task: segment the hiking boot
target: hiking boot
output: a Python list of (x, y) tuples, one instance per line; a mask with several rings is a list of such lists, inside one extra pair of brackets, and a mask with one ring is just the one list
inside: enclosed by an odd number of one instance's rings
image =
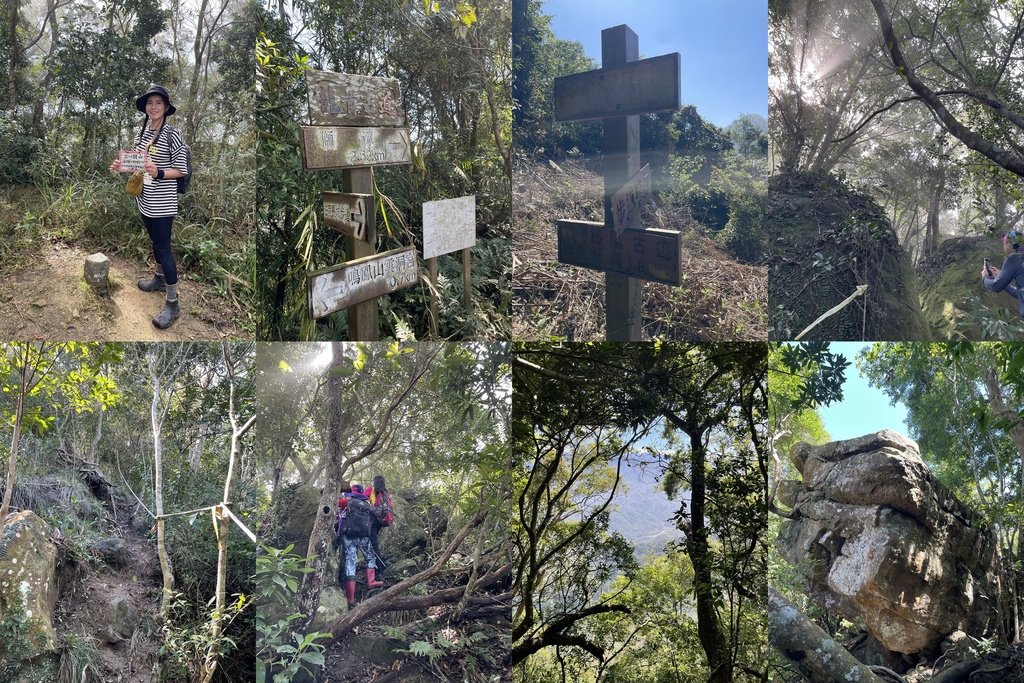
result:
[(156, 317), (152, 321), (155, 326), (160, 329), (167, 329), (179, 316), (179, 304), (178, 300), (170, 301), (165, 301), (164, 306)]
[(142, 279), (138, 280), (137, 285), (139, 289), (145, 292), (165, 291), (166, 287), (165, 276), (161, 273), (154, 273), (153, 277), (146, 279)]
[(348, 603), (348, 606), (351, 610), (356, 604), (355, 591), (356, 593), (356, 583), (354, 579), (350, 579), (345, 582), (344, 587)]
[(376, 568), (366, 568), (366, 575), (367, 585), (369, 589), (374, 589), (382, 587), (385, 583), (376, 580)]

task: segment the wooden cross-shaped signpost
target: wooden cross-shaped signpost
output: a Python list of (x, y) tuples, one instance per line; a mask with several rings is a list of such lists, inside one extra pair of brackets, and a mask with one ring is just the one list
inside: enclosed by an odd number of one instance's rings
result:
[(604, 223), (558, 220), (558, 261), (606, 272), (606, 327), (608, 341), (642, 340), (641, 309), (643, 280), (681, 285), (681, 243), (679, 232), (641, 228), (640, 208), (650, 200), (651, 188), (650, 169), (639, 165), (639, 114), (678, 109), (680, 105), (679, 54), (675, 53), (639, 61), (638, 37), (627, 25), (602, 30), (602, 69), (556, 78), (554, 83), (555, 119), (561, 121), (600, 118), (604, 120), (603, 154), (604, 158)]
[(310, 314), (317, 319), (348, 307), (349, 338), (353, 340), (374, 341), (379, 338), (377, 297), (417, 283), (418, 272), (415, 249), (410, 247), (377, 254), (372, 166), (411, 163), (411, 147), (397, 79), (311, 71), (307, 76), (310, 126), (301, 126), (303, 165), (306, 170), (342, 169), (343, 192), (324, 192), (324, 223), (345, 235), (345, 249), (351, 261), (324, 270), (307, 273), (307, 284)]

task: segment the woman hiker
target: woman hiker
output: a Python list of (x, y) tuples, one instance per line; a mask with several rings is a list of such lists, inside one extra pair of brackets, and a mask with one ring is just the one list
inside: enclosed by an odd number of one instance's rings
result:
[(982, 284), (988, 289), (995, 292), (1004, 291), (1018, 300), (1020, 314), (1024, 317), (1024, 299), (1021, 295), (1024, 286), (1024, 235), (1021, 231), (1011, 230), (1002, 239), (1004, 252), (1007, 256), (1000, 269), (996, 269), (986, 264), (982, 271)]
[[(183, 177), (188, 173), (183, 137), (178, 129), (166, 125), (166, 119), (175, 113), (176, 109), (171, 103), (168, 89), (152, 83), (147, 91), (136, 99), (136, 108), (145, 115), (144, 124), (134, 140), (134, 149), (148, 151), (141, 193), (135, 198), (151, 242), (156, 265), (153, 277), (138, 280), (138, 287), (145, 292), (166, 291), (165, 304), (152, 322), (157, 328), (166, 329), (179, 317), (178, 274), (171, 246), (172, 221), (178, 212), (178, 195), (176, 179)], [(109, 168), (121, 173), (120, 161), (116, 159)]]

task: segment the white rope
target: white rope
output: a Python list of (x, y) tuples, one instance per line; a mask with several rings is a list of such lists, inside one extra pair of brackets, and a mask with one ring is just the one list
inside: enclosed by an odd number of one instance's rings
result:
[(835, 314), (846, 306), (856, 298), (864, 293), (868, 289), (868, 285), (859, 285), (854, 292), (839, 304), (825, 312), (795, 337), (794, 341), (799, 340), (806, 334), (827, 318)]
[(221, 509), (226, 512), (227, 516), (235, 522), (239, 527), (253, 542), (258, 544), (259, 542), (255, 534), (244, 525), (231, 511), (226, 505), (220, 505)]

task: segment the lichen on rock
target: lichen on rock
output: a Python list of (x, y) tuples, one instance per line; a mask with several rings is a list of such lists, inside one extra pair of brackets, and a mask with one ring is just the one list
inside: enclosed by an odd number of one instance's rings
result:
[(888, 430), (863, 437), (816, 446), (800, 444), (791, 451), (791, 459), (802, 475), (802, 481), (787, 483), (787, 502), (791, 502), (795, 518), (784, 523), (777, 542), (780, 554), (800, 569), (807, 582), (810, 594), (823, 606), (862, 626), (888, 650), (908, 654), (932, 648), (957, 629), (978, 637), (987, 635), (995, 620), (995, 585), (992, 570), (996, 539), (980, 517), (964, 505), (934, 477), (920, 457), (917, 444), (902, 435)]

